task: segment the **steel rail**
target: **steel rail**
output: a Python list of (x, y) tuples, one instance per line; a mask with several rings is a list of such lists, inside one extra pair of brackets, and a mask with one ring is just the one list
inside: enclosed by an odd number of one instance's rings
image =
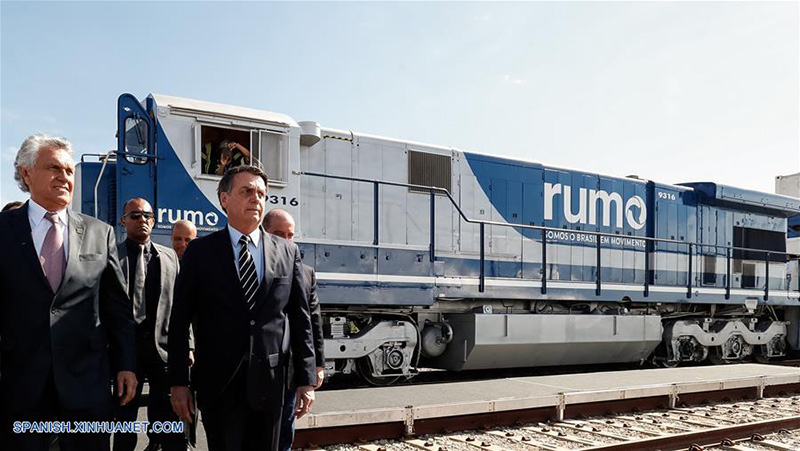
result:
[[(294, 447), (313, 447), (344, 444), (389, 439), (407, 439), (411, 437), (435, 434), (447, 434), (453, 432), (549, 421), (558, 420), (557, 406), (538, 407), (468, 414), (401, 421), (397, 419), (377, 423), (311, 427), (296, 430)], [(610, 412), (623, 413), (644, 410), (667, 410), (670, 402), (665, 396), (649, 396), (640, 398), (597, 401), (567, 405), (565, 419), (606, 415)], [(681, 394), (681, 405), (690, 406), (735, 399), (761, 399), (758, 388), (748, 387), (735, 389), (715, 390)], [(768, 422), (752, 423), (735, 426), (745, 428), (749, 426), (760, 429), (741, 435), (731, 428), (719, 428), (729, 432), (720, 438), (708, 438), (719, 441), (726, 438), (748, 437), (756, 433), (763, 434), (785, 429), (800, 429), (800, 417), (787, 417), (797, 422), (771, 430), (765, 426)], [(800, 393), (800, 384), (782, 384), (769, 387), (763, 394), (766, 398), (786, 392)], [(617, 449), (622, 450), (671, 449), (662, 444), (652, 448), (647, 448), (638, 441), (637, 445), (627, 448), (596, 448), (604, 450)], [(703, 436), (692, 436), (694, 441), (689, 443), (686, 447), (701, 440)], [(712, 431), (707, 429), (697, 433)], [(628, 445), (624, 442), (616, 445)]]
[(583, 448), (582, 451), (625, 451), (629, 450), (636, 451), (676, 450), (685, 449), (694, 445), (705, 446), (720, 444), (724, 440), (737, 440), (749, 438), (757, 434), (769, 434), (785, 429), (789, 430), (800, 428), (800, 415), (788, 417), (714, 428), (650, 438), (634, 440), (612, 444)]

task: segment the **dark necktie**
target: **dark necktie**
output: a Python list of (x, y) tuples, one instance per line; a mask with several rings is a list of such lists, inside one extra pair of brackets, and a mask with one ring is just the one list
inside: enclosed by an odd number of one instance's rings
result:
[(136, 324), (140, 324), (144, 321), (146, 314), (145, 308), (144, 289), (146, 277), (146, 268), (147, 262), (145, 256), (145, 244), (138, 244), (139, 251), (134, 279), (133, 299), (134, 317)]
[(63, 277), (65, 266), (63, 231), (62, 227), (55, 212), (47, 212), (44, 217), (51, 222), (51, 226), (47, 232), (41, 249), (40, 260), (44, 272), (53, 292), (57, 292)]
[(244, 235), (238, 240), (241, 247), (238, 262), (240, 280), (243, 290), (245, 303), (249, 310), (253, 309), (255, 305), (255, 294), (258, 288), (258, 278), (253, 258), (249, 251), (248, 244), (252, 241), (248, 235)]

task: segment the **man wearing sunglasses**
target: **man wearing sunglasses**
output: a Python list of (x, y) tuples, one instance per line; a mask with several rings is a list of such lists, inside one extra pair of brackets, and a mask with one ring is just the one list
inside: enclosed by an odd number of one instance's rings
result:
[[(118, 250), (136, 325), (137, 363), (136, 373), (139, 380), (144, 382), (145, 376), (149, 382), (148, 419), (151, 423), (157, 421), (177, 421), (178, 417), (172, 411), (167, 380), (167, 332), (171, 310), (174, 285), (179, 269), (178, 257), (172, 249), (152, 242), (150, 238), (155, 219), (151, 205), (144, 198), (132, 198), (125, 203), (121, 224), (125, 227), (127, 236), (124, 242), (118, 244)], [(149, 443), (146, 450), (156, 450), (160, 446), (163, 451), (179, 450), (185, 451), (188, 447), (183, 433), (156, 434), (148, 433)], [(141, 400), (142, 382), (133, 401), (125, 406), (118, 408), (117, 421), (135, 421)], [(134, 433), (114, 435), (114, 451), (134, 451), (138, 437)], [(191, 350), (188, 359), (193, 360)]]

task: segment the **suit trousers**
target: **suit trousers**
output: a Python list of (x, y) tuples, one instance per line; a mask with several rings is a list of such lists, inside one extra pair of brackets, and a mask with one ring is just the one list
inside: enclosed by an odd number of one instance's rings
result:
[[(106, 402), (89, 408), (76, 410), (65, 408), (60, 401), (51, 370), (48, 379), (44, 393), (39, 403), (31, 409), (21, 411), (2, 403), (2, 418), (3, 430), (0, 436), (0, 449), (11, 451), (48, 451), (51, 437), (51, 433), (13, 433), (14, 422), (21, 421), (37, 422), (56, 421), (72, 422), (74, 428), (75, 422), (92, 421), (109, 421), (112, 415), (111, 392)], [(103, 433), (66, 433), (59, 435), (59, 445), (61, 451), (108, 451), (110, 447), (110, 435)]]
[[(125, 406), (116, 406), (116, 421), (135, 421), (142, 402), (142, 393), (145, 377), (148, 381), (149, 391), (147, 406), (147, 419), (151, 426), (154, 421), (180, 421), (177, 415), (173, 412), (170, 399), (170, 388), (167, 379), (167, 364), (163, 362), (156, 348), (153, 332), (147, 331), (141, 326), (137, 326), (137, 360), (136, 377), (139, 382), (135, 398)], [(187, 451), (187, 441), (184, 433), (168, 433), (156, 434), (148, 431), (148, 438), (150, 442), (157, 443), (161, 445), (163, 451)], [(113, 439), (113, 451), (134, 451), (137, 443), (137, 433), (115, 433)]]
[(295, 414), (296, 398), (296, 391), (290, 388), (286, 390), (282, 412), (279, 451), (291, 451), (295, 433), (295, 422), (296, 418)]
[(205, 407), (202, 411), (202, 420), (207, 436), (209, 451), (277, 451), (279, 444), (281, 412), (280, 405), (266, 411), (255, 411), (248, 405), (246, 382), (247, 362), (243, 362), (235, 375), (219, 397), (212, 404)]

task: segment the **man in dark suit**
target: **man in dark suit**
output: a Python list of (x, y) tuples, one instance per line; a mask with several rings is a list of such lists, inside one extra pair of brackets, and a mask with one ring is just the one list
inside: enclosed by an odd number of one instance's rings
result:
[[(302, 264), (304, 280), (309, 290), (309, 302), (313, 332), (317, 382), (315, 388), (320, 388), (324, 379), (324, 343), (321, 312), (317, 295), (316, 275), (314, 269), (308, 265)], [(295, 222), (291, 215), (285, 210), (277, 208), (269, 211), (265, 216), (263, 226), (266, 232), (288, 240), (293, 241), (295, 229)], [(295, 396), (293, 387), (289, 386), (285, 396), (286, 400), (284, 405), (281, 422), (280, 451), (290, 451), (294, 436), (295, 426)]]
[[(172, 410), (169, 396), (170, 386), (167, 380), (167, 345), (169, 318), (171, 313), (174, 285), (179, 269), (178, 257), (173, 250), (151, 241), (150, 237), (155, 220), (153, 210), (148, 201), (142, 198), (132, 198), (125, 203), (120, 223), (126, 228), (126, 239), (117, 246), (122, 271), (126, 278), (128, 296), (131, 300), (134, 320), (136, 324), (137, 362), (136, 374), (139, 381), (148, 380), (149, 388), (147, 418), (152, 423), (156, 421), (178, 421), (177, 417)], [(149, 442), (145, 451), (156, 450), (160, 446), (163, 451), (187, 450), (185, 434), (177, 433), (156, 434), (148, 430)], [(141, 384), (132, 402), (117, 409), (116, 420), (121, 421), (136, 421), (143, 385)], [(133, 451), (136, 447), (137, 433), (120, 433), (114, 435), (114, 451)], [(189, 353), (189, 362), (193, 360), (191, 346)]]
[(221, 179), (218, 188), (219, 202), (229, 217), (226, 228), (191, 242), (184, 255), (177, 281), (169, 332), (169, 370), (173, 408), (183, 420), (190, 421), (194, 410), (189, 386), (189, 369), (185, 357), (189, 344), (189, 324), (193, 324), (196, 349), (196, 361), (192, 376), (192, 385), (196, 390), (210, 451), (276, 450), (278, 446), (281, 410), (285, 390), (289, 351), (291, 347), (299, 417), (308, 412), (314, 398), (313, 388), (316, 382), (313, 343), (307, 293), (301, 270), (299, 250), (292, 242), (265, 233), (260, 225), (264, 212), (267, 184), (267, 175), (256, 166), (239, 166), (230, 169)]
[[(15, 421), (93, 421), (110, 419), (112, 411), (109, 368), (117, 371), (116, 383), (122, 404), (129, 403), (136, 391), (134, 336), (133, 316), (124, 289), (112, 228), (96, 219), (69, 211), (74, 185), (74, 168), (71, 146), (66, 139), (33, 134), (24, 141), (15, 159), (15, 176), (20, 188), (32, 196), (22, 208), (0, 213), (0, 248), (4, 250), (0, 263), (0, 409), (3, 418), (0, 450), (48, 450), (49, 434), (15, 434), (12, 428)], [(109, 434), (62, 434), (60, 441), (61, 450), (108, 450)], [(109, 343), (114, 350), (109, 361)]]

